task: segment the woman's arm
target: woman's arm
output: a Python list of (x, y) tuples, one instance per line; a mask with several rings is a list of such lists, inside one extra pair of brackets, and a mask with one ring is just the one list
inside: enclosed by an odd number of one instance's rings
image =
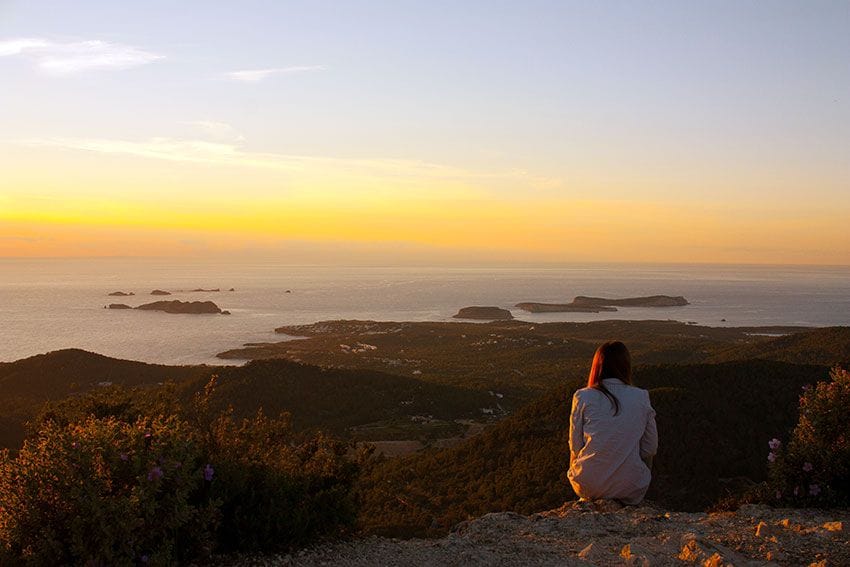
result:
[(648, 411), (647, 420), (645, 425), (645, 429), (640, 441), (640, 454), (641, 458), (651, 470), (653, 458), (657, 452), (658, 444), (658, 439), (657, 428), (655, 418), (656, 412), (649, 403), (647, 392), (647, 403)]
[(584, 447), (583, 422), (583, 413), (584, 407), (577, 393), (573, 395), (570, 419), (569, 441), (570, 457), (570, 465), (571, 467), (579, 452)]

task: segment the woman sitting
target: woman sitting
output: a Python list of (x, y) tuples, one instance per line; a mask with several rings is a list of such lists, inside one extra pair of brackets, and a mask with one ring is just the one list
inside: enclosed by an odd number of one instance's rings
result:
[(575, 492), (582, 500), (613, 499), (625, 504), (636, 505), (642, 501), (650, 483), (652, 460), (657, 450), (657, 434), (654, 411), (647, 391), (631, 385), (631, 364), (629, 351), (621, 341), (605, 342), (598, 348), (594, 356), (587, 386), (575, 392), (572, 402), (569, 442), (570, 448), (570, 465), (568, 477)]

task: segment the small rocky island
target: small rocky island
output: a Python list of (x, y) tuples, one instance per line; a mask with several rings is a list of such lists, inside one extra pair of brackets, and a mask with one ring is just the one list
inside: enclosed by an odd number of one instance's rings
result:
[[(226, 311), (222, 311), (213, 301), (197, 301), (187, 302), (176, 300), (169, 301), (165, 300), (141, 305), (134, 309), (145, 310), (160, 311), (173, 314), (230, 314)], [(109, 304), (108, 309), (133, 309), (132, 307), (124, 304)]]
[(615, 299), (581, 296), (576, 296), (571, 303), (563, 304), (554, 304), (534, 302), (524, 302), (516, 304), (517, 308), (533, 313), (550, 312), (582, 312), (586, 313), (613, 312), (617, 311), (617, 307), (672, 307), (689, 305), (688, 301), (682, 296), (653, 295), (653, 296)]
[(166, 296), (171, 295), (171, 293), (167, 291), (159, 289), (154, 289), (156, 290), (151, 291), (150, 295), (159, 296)]
[(133, 292), (115, 291), (110, 293), (109, 292), (108, 296), (112, 296), (123, 297), (136, 295)]
[(508, 320), (514, 318), (509, 310), (491, 306), (471, 306), (462, 308), (459, 311), (453, 318), (464, 319), (502, 320)]

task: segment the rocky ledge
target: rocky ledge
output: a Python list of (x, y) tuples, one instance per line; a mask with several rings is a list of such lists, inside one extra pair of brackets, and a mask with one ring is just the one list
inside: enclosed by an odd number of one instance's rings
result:
[(115, 291), (108, 294), (108, 296), (126, 297), (135, 295), (133, 292)]
[(159, 296), (166, 296), (171, 295), (171, 293), (167, 291), (159, 289), (154, 289), (156, 290), (151, 291), (150, 295)]
[(428, 540), (417, 539), (403, 540), (375, 537), (323, 545), (289, 555), (257, 558), (240, 557), (234, 565), (362, 566), (381, 565), (464, 565), (535, 566), (682, 565), (723, 566), (814, 565), (820, 567), (850, 564), (850, 542), (848, 538), (849, 511), (782, 509), (751, 505), (741, 507), (737, 512), (717, 513), (669, 513), (650, 505), (624, 508), (613, 502), (602, 501), (593, 503), (569, 502), (558, 509), (529, 516), (508, 512), (488, 514), (478, 519), (458, 525), (452, 533), (442, 539)]
[(466, 319), (501, 320), (508, 320), (514, 318), (509, 310), (491, 306), (473, 306), (461, 308), (458, 313), (453, 316), (453, 318)]

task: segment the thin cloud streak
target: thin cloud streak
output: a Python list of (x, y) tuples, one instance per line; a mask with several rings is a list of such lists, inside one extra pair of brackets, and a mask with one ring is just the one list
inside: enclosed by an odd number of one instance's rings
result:
[(540, 189), (550, 189), (561, 184), (559, 179), (535, 176), (523, 170), (515, 169), (485, 173), (426, 161), (384, 158), (366, 159), (319, 156), (306, 156), (245, 151), (233, 143), (213, 142), (201, 140), (165, 138), (158, 137), (143, 141), (136, 141), (90, 138), (51, 138), (23, 140), (17, 144), (33, 147), (55, 147), (109, 154), (125, 155), (177, 162), (186, 162), (225, 166), (253, 167), (295, 172), (311, 170), (320, 171), (329, 168), (339, 171), (380, 176), (387, 179), (409, 177), (465, 181), (499, 180), (523, 183), (530, 187)]
[(328, 68), (324, 65), (311, 65), (309, 66), (294, 66), (278, 68), (253, 69), (249, 70), (240, 70), (226, 73), (225, 77), (231, 80), (242, 82), (260, 82), (276, 75), (286, 75), (324, 71)]
[(32, 61), (36, 68), (51, 75), (70, 75), (86, 71), (105, 70), (123, 70), (151, 63), (165, 58), (164, 56), (132, 46), (97, 40), (66, 42), (59, 42), (41, 38), (17, 38), (0, 41), (0, 57), (21, 57)]

